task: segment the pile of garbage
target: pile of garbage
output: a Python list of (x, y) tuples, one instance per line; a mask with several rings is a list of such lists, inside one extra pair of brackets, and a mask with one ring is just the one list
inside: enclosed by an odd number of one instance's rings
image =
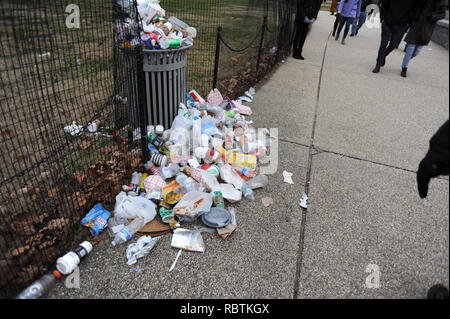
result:
[(140, 45), (145, 49), (153, 50), (170, 49), (177, 49), (181, 47), (189, 47), (193, 45), (197, 32), (195, 28), (190, 26), (183, 21), (173, 16), (167, 18), (165, 10), (160, 5), (160, 0), (137, 0), (137, 17), (134, 17), (132, 3), (128, 0), (116, 0), (122, 9), (131, 16), (124, 21), (116, 23), (116, 30), (119, 35), (119, 40), (122, 47), (129, 48), (133, 48)]
[[(201, 235), (202, 232), (216, 233), (224, 239), (231, 235), (236, 228), (236, 211), (227, 205), (244, 200), (254, 200), (254, 190), (268, 185), (268, 177), (259, 173), (258, 160), (266, 156), (270, 145), (270, 132), (266, 129), (255, 130), (245, 116), (252, 114), (251, 107), (242, 104), (243, 101), (252, 101), (255, 91), (252, 87), (245, 95), (235, 101), (223, 97), (217, 89), (211, 91), (206, 101), (194, 90), (186, 94), (186, 104), (180, 103), (178, 114), (175, 118), (170, 129), (166, 129), (160, 125), (148, 127), (148, 139), (151, 158), (144, 166), (146, 171), (133, 173), (129, 185), (123, 185), (122, 190), (116, 197), (114, 216), (110, 218), (110, 213), (98, 203), (82, 221), (82, 225), (90, 227), (91, 235), (96, 236), (107, 226), (114, 246), (128, 241), (137, 233), (149, 235), (153, 238), (165, 233), (173, 232), (172, 247), (192, 251), (203, 252), (205, 249)], [(156, 243), (148, 238), (129, 247), (129, 264), (135, 263), (142, 250), (152, 246)], [(190, 223), (200, 219), (204, 226), (193, 230), (184, 229), (185, 223)]]

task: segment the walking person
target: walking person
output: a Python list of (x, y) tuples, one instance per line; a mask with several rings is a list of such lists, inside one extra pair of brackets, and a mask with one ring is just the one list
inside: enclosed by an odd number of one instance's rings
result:
[(340, 19), (338, 28), (337, 32), (335, 36), (335, 40), (337, 41), (345, 24), (344, 34), (341, 43), (345, 45), (345, 40), (349, 32), (351, 26), (355, 18), (359, 18), (361, 11), (361, 0), (342, 0), (339, 5), (338, 10), (338, 14), (340, 15)]
[(367, 14), (368, 14), (366, 10), (371, 1), (369, 0), (362, 0), (361, 5), (361, 12), (359, 18), (355, 18), (353, 24), (352, 23), (352, 28), (350, 36), (352, 37), (357, 35), (360, 29), (365, 23), (367, 18)]
[(402, 65), (401, 77), (407, 77), (407, 71), (410, 61), (420, 53), (424, 46), (428, 45), (431, 40), (431, 38), (438, 20), (445, 18), (446, 13), (446, 9), (448, 5), (448, 0), (422, 0), (419, 6), (418, 16), (416, 20), (412, 22), (410, 29), (406, 36), (405, 41), (407, 45), (405, 49), (405, 54)]
[(317, 19), (318, 13), (322, 4), (322, 0), (297, 0), (297, 14), (295, 22), (296, 22), (296, 30), (293, 45), (293, 57), (296, 59), (304, 60), (302, 53), (303, 48), (308, 32), (312, 25)]
[(340, 19), (340, 15), (341, 14), (337, 13), (336, 14), (335, 23), (334, 21), (332, 36), (335, 37), (337, 29), (339, 25)]
[(417, 5), (420, 0), (380, 0), (379, 4), (380, 8), (380, 18), (382, 22), (381, 29), (381, 41), (376, 62), (376, 65), (372, 72), (375, 73), (380, 73), (380, 68), (385, 65), (386, 58), (394, 49), (398, 47), (412, 20), (412, 19), (417, 11)]
[(332, 0), (332, 2), (330, 8), (331, 15), (334, 15), (337, 10), (338, 4), (338, 0)]

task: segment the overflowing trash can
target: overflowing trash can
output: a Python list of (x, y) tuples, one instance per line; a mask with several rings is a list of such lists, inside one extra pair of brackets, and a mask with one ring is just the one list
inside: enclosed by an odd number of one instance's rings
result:
[(180, 103), (185, 103), (186, 81), (186, 74), (187, 50), (191, 47), (181, 47), (177, 49), (159, 50), (143, 50), (143, 69), (145, 77), (147, 113), (148, 125), (161, 125), (168, 129), (177, 115), (177, 110)]

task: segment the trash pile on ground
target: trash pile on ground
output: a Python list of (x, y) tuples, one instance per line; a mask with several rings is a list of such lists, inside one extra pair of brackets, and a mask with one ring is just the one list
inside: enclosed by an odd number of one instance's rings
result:
[[(109, 218), (108, 212), (99, 203), (92, 209), (82, 222), (94, 236), (108, 224), (108, 230), (114, 246), (127, 242), (137, 233), (143, 235), (136, 244), (130, 245), (127, 250), (128, 264), (133, 265), (137, 259), (148, 254), (157, 241), (152, 238), (173, 232), (171, 246), (179, 249), (204, 253), (205, 249), (201, 233), (208, 232), (225, 239), (231, 235), (237, 227), (235, 209), (228, 205), (243, 200), (254, 200), (254, 190), (268, 185), (268, 177), (259, 173), (258, 160), (267, 155), (271, 137), (267, 129), (256, 130), (245, 117), (253, 112), (251, 108), (242, 104), (243, 101), (252, 102), (255, 91), (252, 87), (244, 96), (234, 101), (228, 98), (224, 99), (217, 89), (211, 91), (206, 100), (194, 90), (186, 94), (186, 104), (181, 103), (170, 130), (160, 126), (148, 126), (148, 137), (150, 159), (144, 166), (146, 171), (132, 173), (129, 185), (123, 185), (122, 190), (116, 197), (114, 216)], [(204, 226), (188, 230), (186, 225), (200, 219)]]
[(182, 47), (189, 47), (193, 45), (197, 32), (195, 28), (190, 26), (183, 21), (173, 16), (166, 17), (166, 12), (160, 5), (158, 0), (137, 0), (137, 9), (139, 24), (133, 17), (131, 4), (129, 0), (117, 0), (117, 3), (121, 6), (124, 11), (129, 13), (131, 16), (124, 21), (116, 24), (116, 30), (119, 36), (119, 41), (124, 48), (133, 48), (141, 44), (144, 49), (156, 50), (167, 49), (176, 49)]

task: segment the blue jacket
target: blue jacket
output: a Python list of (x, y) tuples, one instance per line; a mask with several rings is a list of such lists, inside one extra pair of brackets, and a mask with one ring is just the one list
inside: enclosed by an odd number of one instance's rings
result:
[(355, 18), (360, 16), (361, 10), (361, 1), (363, 0), (347, 0), (347, 3), (345, 0), (341, 0), (338, 9), (339, 12), (341, 12), (341, 16)]

